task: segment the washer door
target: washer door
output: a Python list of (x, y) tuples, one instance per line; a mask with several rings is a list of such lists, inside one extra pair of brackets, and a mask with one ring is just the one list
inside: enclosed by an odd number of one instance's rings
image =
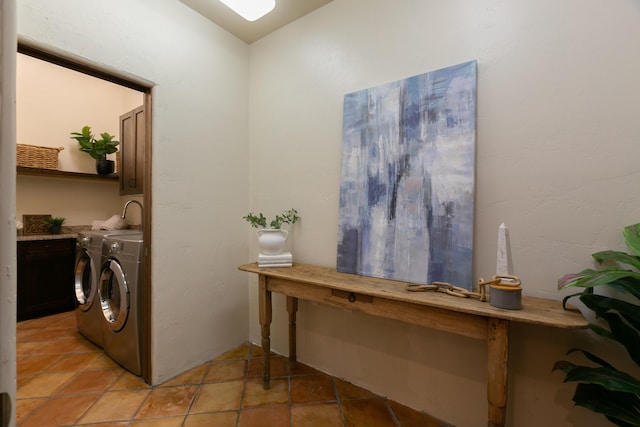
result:
[(92, 305), (96, 297), (97, 291), (97, 284), (95, 279), (96, 275), (95, 268), (88, 252), (83, 249), (78, 255), (76, 259), (75, 274), (75, 281), (74, 288), (76, 301), (80, 310), (87, 311)]
[(98, 291), (103, 315), (109, 328), (115, 332), (120, 331), (124, 326), (127, 320), (129, 312), (130, 295), (128, 282), (120, 264), (115, 259), (109, 259), (103, 266)]

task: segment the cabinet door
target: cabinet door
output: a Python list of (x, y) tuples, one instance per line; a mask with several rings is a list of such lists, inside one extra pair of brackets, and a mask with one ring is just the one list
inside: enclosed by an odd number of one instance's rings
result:
[(120, 116), (120, 153), (121, 159), (120, 182), (120, 195), (143, 194), (143, 182), (145, 143), (145, 117), (144, 106), (141, 106)]
[(61, 239), (57, 240), (23, 241), (18, 242), (17, 255), (17, 274), (18, 282), (17, 297), (18, 321), (55, 313), (73, 310), (75, 306), (74, 289), (75, 239)]

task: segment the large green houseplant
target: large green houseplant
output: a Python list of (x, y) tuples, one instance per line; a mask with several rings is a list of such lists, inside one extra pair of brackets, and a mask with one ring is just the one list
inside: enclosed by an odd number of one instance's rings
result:
[(114, 166), (113, 161), (105, 159), (107, 155), (115, 153), (120, 142), (116, 140), (114, 136), (106, 132), (100, 134), (100, 138), (96, 139), (92, 133), (90, 126), (84, 126), (80, 132), (71, 132), (71, 138), (79, 142), (79, 150), (87, 153), (96, 160), (96, 166), (98, 174), (108, 174), (114, 172)]
[[(589, 328), (599, 335), (622, 345), (633, 362), (640, 367), (640, 223), (625, 227), (624, 235), (627, 246), (632, 250), (631, 254), (619, 251), (601, 251), (592, 255), (597, 262), (606, 265), (600, 270), (586, 269), (576, 274), (569, 274), (559, 279), (559, 288), (581, 288), (582, 291), (564, 298), (563, 304), (566, 308), (566, 301), (577, 296), (586, 307), (595, 312), (597, 324), (592, 322)], [(619, 426), (640, 426), (640, 379), (616, 368), (612, 364), (585, 350), (573, 348), (567, 354), (578, 352), (582, 354), (596, 366), (585, 366), (562, 360), (555, 363), (554, 370), (562, 370), (565, 374), (565, 382), (569, 381), (578, 382), (573, 398), (575, 404), (604, 415), (609, 421)], [(604, 291), (601, 295), (593, 291), (598, 287)], [(615, 294), (621, 297), (611, 296)]]

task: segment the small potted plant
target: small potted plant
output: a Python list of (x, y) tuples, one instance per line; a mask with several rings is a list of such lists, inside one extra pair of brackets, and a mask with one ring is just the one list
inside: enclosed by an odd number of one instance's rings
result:
[(61, 232), (61, 227), (65, 220), (65, 218), (61, 217), (52, 217), (44, 220), (44, 222), (49, 228), (50, 233), (53, 234), (60, 234)]
[(280, 214), (276, 215), (274, 219), (268, 222), (266, 217), (261, 212), (257, 215), (250, 212), (242, 218), (250, 223), (252, 227), (258, 229), (258, 242), (261, 253), (269, 255), (276, 255), (281, 253), (284, 247), (289, 231), (280, 229), (284, 223), (292, 225), (301, 219), (296, 210), (292, 208)]
[(116, 152), (119, 141), (113, 139), (116, 137), (106, 132), (100, 134), (100, 139), (96, 139), (92, 133), (90, 126), (84, 126), (81, 132), (71, 132), (71, 138), (79, 142), (79, 150), (87, 153), (96, 160), (96, 169), (98, 174), (110, 174), (114, 172), (115, 168), (114, 161), (106, 159), (107, 154), (111, 154)]

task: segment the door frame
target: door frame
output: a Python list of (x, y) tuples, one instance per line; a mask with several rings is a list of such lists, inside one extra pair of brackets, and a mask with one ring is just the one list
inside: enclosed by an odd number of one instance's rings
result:
[(0, 324), (0, 427), (15, 427), (16, 389), (16, 311), (17, 256), (15, 212), (16, 202), (16, 110), (15, 106), (16, 94), (16, 61), (17, 23), (16, 0), (1, 0), (0, 5), (0, 194), (2, 198), (0, 202)]
[[(18, 47), (17, 52), (116, 84), (142, 92), (145, 112), (145, 148), (143, 172), (143, 204), (144, 208), (142, 213), (143, 235), (142, 280), (141, 301), (141, 342), (142, 376), (147, 383), (151, 384), (152, 375), (151, 334), (151, 306), (152, 284), (151, 276), (152, 204), (151, 183), (152, 171), (152, 95), (154, 84), (147, 80), (108, 68), (101, 64), (94, 63), (84, 58), (45, 46), (41, 46), (29, 41), (18, 38)], [(15, 202), (12, 210), (15, 217)], [(13, 189), (15, 193), (15, 173)], [(15, 154), (13, 168), (15, 172)]]

